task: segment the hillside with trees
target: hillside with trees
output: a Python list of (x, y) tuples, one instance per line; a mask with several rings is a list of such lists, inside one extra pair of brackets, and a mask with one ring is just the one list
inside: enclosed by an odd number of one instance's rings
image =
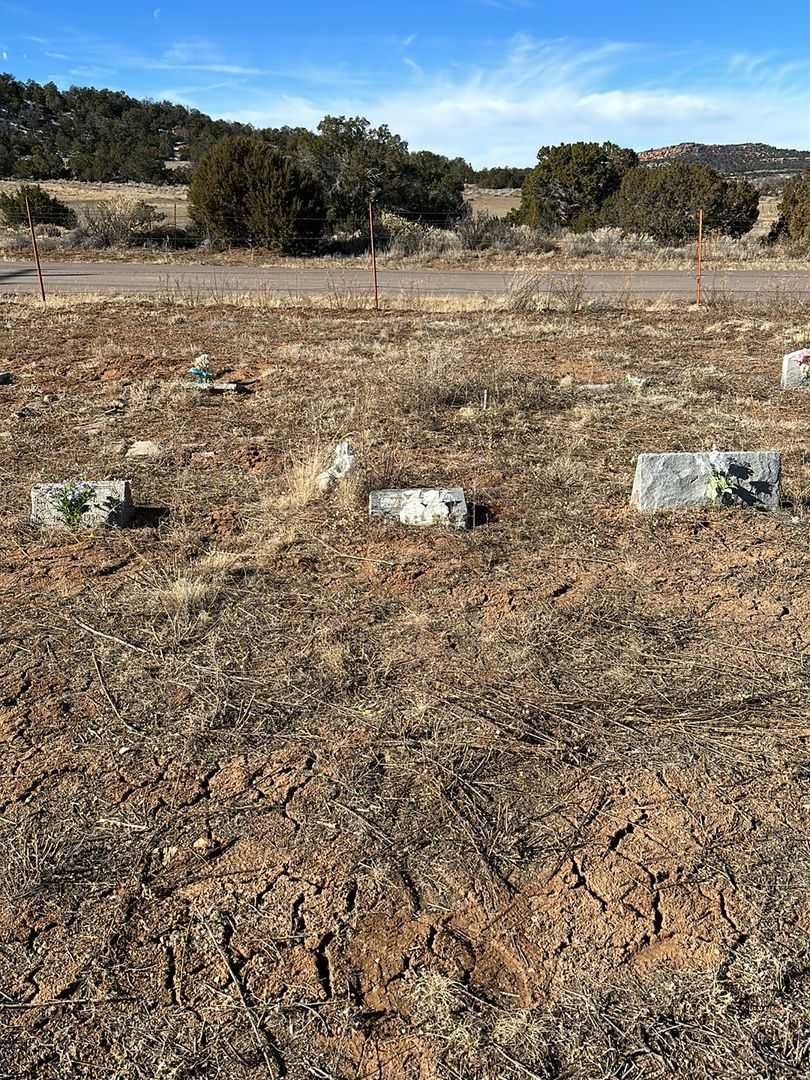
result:
[(691, 164), (706, 165), (722, 175), (747, 179), (756, 183), (760, 187), (801, 173), (810, 168), (810, 151), (780, 148), (761, 143), (721, 144), (685, 143), (643, 151), (639, 155), (640, 161), (647, 166), (656, 167), (675, 161)]
[[(407, 144), (383, 127), (374, 130), (362, 117), (341, 124), (342, 118), (325, 118), (318, 134), (302, 128), (253, 129), (246, 125), (213, 119), (201, 112), (168, 102), (140, 101), (122, 92), (75, 87), (62, 91), (53, 83), (22, 82), (7, 74), (0, 74), (0, 177), (41, 180), (65, 179), (96, 182), (187, 183), (189, 170), (166, 166), (182, 162), (194, 165), (223, 137), (255, 134), (297, 160), (298, 164), (334, 181), (336, 166), (328, 162), (329, 148), (353, 133), (356, 144), (385, 143), (385, 164), (376, 159), (372, 164), (383, 171), (380, 185), (391, 187), (391, 165), (404, 175), (396, 182), (405, 189), (414, 178), (432, 191), (430, 211), (439, 202), (438, 217), (455, 208), (457, 183), (470, 183), (489, 188), (520, 187), (528, 169), (501, 167), (474, 170), (463, 158), (451, 159), (426, 151), (409, 154)], [(353, 168), (361, 165), (355, 154)]]

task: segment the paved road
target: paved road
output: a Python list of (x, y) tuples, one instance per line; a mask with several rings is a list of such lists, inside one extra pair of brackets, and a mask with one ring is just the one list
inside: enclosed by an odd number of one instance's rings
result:
[[(250, 292), (289, 295), (318, 295), (369, 290), (369, 273), (361, 269), (273, 268), (123, 263), (43, 263), (47, 291), (52, 293), (161, 294), (174, 293), (190, 297)], [(381, 295), (504, 295), (514, 274), (509, 271), (417, 270), (380, 270), (379, 279)], [(624, 293), (649, 297), (668, 295), (687, 298), (694, 295), (694, 278), (690, 272), (652, 271), (586, 271), (582, 274), (588, 296), (606, 296)], [(758, 295), (779, 288), (810, 296), (810, 271), (784, 271), (739, 270), (704, 273), (704, 289), (710, 292), (714, 288), (742, 296)], [(0, 293), (37, 292), (36, 272), (28, 262), (0, 262)]]

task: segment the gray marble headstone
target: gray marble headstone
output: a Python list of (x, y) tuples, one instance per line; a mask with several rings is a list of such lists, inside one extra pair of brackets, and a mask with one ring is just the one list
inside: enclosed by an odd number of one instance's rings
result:
[(781, 385), (783, 389), (795, 389), (800, 388), (810, 390), (810, 349), (802, 349), (785, 356), (783, 360)]
[(468, 527), (469, 515), (463, 489), (459, 488), (433, 489), (423, 488), (387, 489), (371, 492), (369, 496), (369, 511), (370, 517), (412, 526), (448, 526), (463, 529)]
[(701, 505), (741, 506), (770, 511), (778, 509), (781, 471), (781, 454), (777, 451), (731, 452), (712, 451), (697, 453), (639, 454), (630, 504), (644, 512)]
[[(125, 480), (87, 481), (90, 491), (90, 497), (74, 527), (126, 526), (134, 513), (129, 480)], [(58, 504), (64, 485), (56, 483), (34, 485), (31, 490), (31, 525), (42, 527), (69, 527), (70, 523), (66, 521), (64, 511)]]

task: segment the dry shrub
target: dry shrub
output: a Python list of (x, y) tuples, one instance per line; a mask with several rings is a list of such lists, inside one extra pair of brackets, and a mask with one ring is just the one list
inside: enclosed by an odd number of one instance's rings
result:
[(549, 305), (549, 275), (531, 271), (514, 274), (508, 286), (506, 302), (507, 311), (519, 314), (531, 313), (547, 309)]
[(329, 455), (320, 440), (316, 440), (295, 451), (291, 452), (286, 463), (284, 476), (285, 492), (274, 503), (281, 509), (297, 510), (302, 509), (319, 500), (323, 495), (318, 484), (318, 477), (328, 465)]
[(83, 212), (83, 228), (88, 237), (101, 247), (126, 246), (134, 235), (148, 233), (149, 229), (164, 220), (164, 215), (153, 206), (142, 200), (133, 199), (126, 196), (117, 196), (112, 199), (100, 202), (95, 207), (87, 207)]
[(740, 300), (736, 293), (730, 289), (725, 279), (713, 280), (711, 285), (703, 291), (702, 302), (708, 309), (724, 315), (736, 315), (740, 308)]
[(234, 553), (214, 550), (191, 562), (160, 571), (152, 579), (149, 584), (159, 611), (164, 616), (174, 638), (179, 641), (204, 630), (211, 619), (211, 610), (222, 595), (227, 580), (240, 566), (240, 557)]
[(418, 347), (409, 351), (398, 372), (398, 393), (395, 399), (396, 405), (409, 412), (419, 415), (428, 415), (447, 400), (447, 390), (452, 371), (458, 371), (460, 366), (457, 351), (444, 344), (431, 346), (426, 349)]
[(552, 274), (546, 274), (530, 271), (514, 275), (507, 290), (506, 309), (515, 313), (531, 313), (541, 311), (560, 310), (568, 314), (577, 314), (587, 305), (587, 295), (585, 277), (581, 271)]
[(575, 314), (581, 312), (586, 303), (586, 287), (584, 275), (580, 272), (572, 272), (559, 275), (553, 278), (550, 290), (551, 305), (561, 310), (567, 314)]

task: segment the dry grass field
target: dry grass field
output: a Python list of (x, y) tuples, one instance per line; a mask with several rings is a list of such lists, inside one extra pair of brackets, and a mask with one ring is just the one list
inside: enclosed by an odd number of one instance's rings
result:
[[(178, 227), (189, 225), (188, 204), (188, 188), (184, 185), (171, 186), (130, 183), (96, 183), (62, 180), (36, 182), (46, 191), (63, 202), (79, 214), (84, 208), (123, 197), (134, 200), (141, 200), (157, 207), (164, 215), (167, 224), (173, 224), (176, 210)], [(20, 181), (0, 180), (0, 193), (7, 193), (18, 189)]]
[(521, 189), (490, 189), (480, 188), (474, 185), (466, 185), (465, 190), (465, 199), (470, 205), (475, 213), (485, 213), (499, 217), (506, 216), (510, 210), (519, 208), (521, 201)]
[[(810, 339), (810, 311), (790, 302), (764, 310), (657, 308), (456, 311), (449, 304), (371, 313), (335, 303), (294, 308), (172, 302), (0, 302), (0, 363), (16, 380), (0, 389), (0, 732), (0, 1076), (34, 1078), (376, 1080), (655, 1080), (666, 1077), (800, 1080), (810, 1069), (810, 674), (809, 394), (779, 392), (780, 355)], [(785, 511), (772, 515), (713, 508), (641, 518), (627, 507), (638, 452), (712, 447), (783, 449)], [(131, 477), (136, 501), (169, 510), (159, 525), (116, 531), (32, 531), (25, 517), (31, 483), (73, 477)], [(366, 519), (369, 487), (417, 484), (462, 484), (476, 510), (468, 533), (381, 528)], [(312, 479), (336, 440), (350, 435), (362, 467), (349, 485), (321, 497)], [(184, 373), (200, 350), (250, 392), (216, 399), (189, 389)], [(163, 457), (139, 464), (124, 457), (134, 439), (157, 440)]]
[[(178, 226), (183, 227), (190, 223), (188, 212), (188, 188), (184, 184), (171, 187), (139, 184), (89, 183), (74, 181), (40, 181), (40, 186), (75, 210), (80, 211), (89, 205), (123, 196), (129, 198), (143, 200), (157, 207), (166, 217), (166, 222), (173, 223), (176, 208)], [(520, 190), (498, 190), (482, 189), (469, 184), (465, 190), (465, 197), (476, 212), (485, 212), (501, 217), (520, 204)], [(0, 180), (0, 192), (11, 192), (19, 186), (19, 181)]]

